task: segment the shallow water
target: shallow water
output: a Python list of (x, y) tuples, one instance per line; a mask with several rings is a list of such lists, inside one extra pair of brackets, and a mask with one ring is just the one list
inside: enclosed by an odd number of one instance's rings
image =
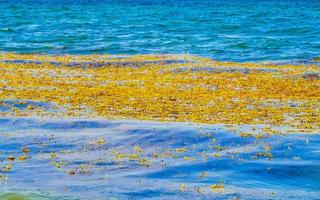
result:
[(185, 53), (205, 56), (220, 60), (247, 61), (309, 60), (320, 55), (320, 2), (311, 0), (303, 1), (272, 1), (266, 0), (256, 1), (252, 0), (248, 1), (240, 0), (203, 1), (165, 0), (155, 1), (151, 0), (133, 1), (99, 0), (90, 1), (86, 0), (75, 1), (67, 0), (17, 0), (13, 1), (0, 0), (0, 51), (61, 53), (84, 54), (98, 53), (121, 54), (172, 53)]
[[(231, 199), (235, 197), (242, 199), (317, 199), (320, 194), (320, 167), (319, 156), (320, 138), (316, 135), (305, 135), (295, 134), (287, 136), (282, 135), (266, 136), (259, 139), (252, 137), (242, 137), (229, 131), (226, 127), (219, 125), (212, 126), (182, 123), (149, 122), (131, 121), (77, 120), (51, 120), (24, 118), (1, 118), (0, 123), (0, 163), (2, 171), (7, 164), (12, 165), (11, 171), (1, 173), (5, 176), (0, 182), (0, 193), (15, 192), (19, 194), (31, 195), (33, 199), (67, 199), (76, 198), (83, 199), (105, 199), (109, 198), (128, 199), (183, 199), (188, 198), (215, 199)], [(141, 165), (135, 160), (116, 160), (114, 150), (121, 153), (136, 153), (140, 156), (151, 161), (150, 165)], [(265, 146), (271, 146), (272, 160), (264, 156), (255, 156), (260, 152), (264, 152)], [(16, 158), (24, 154), (30, 157), (24, 161), (9, 161), (7, 157), (12, 156)], [(223, 183), (224, 190), (212, 190), (209, 185)], [(30, 153), (23, 153), (21, 147), (29, 147)], [(66, 163), (60, 169), (53, 163)], [(73, 169), (77, 169), (74, 175), (69, 171)], [(159, 153), (159, 157), (154, 156), (155, 151)], [(177, 150), (185, 147), (185, 151)], [(171, 154), (172, 156), (160, 156)], [(86, 170), (80, 170), (81, 166)]]

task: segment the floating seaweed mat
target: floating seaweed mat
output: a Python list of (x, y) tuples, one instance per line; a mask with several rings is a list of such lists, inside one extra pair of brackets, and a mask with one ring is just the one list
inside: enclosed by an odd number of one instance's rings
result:
[(258, 63), (247, 63), (221, 62), (206, 58), (187, 55), (136, 55), (132, 56), (88, 55), (77, 56), (71, 55), (12, 54), (2, 53), (0, 57), (0, 105), (9, 100), (35, 101), (56, 105), (58, 112), (51, 112), (36, 106), (20, 109), (14, 106), (10, 109), (0, 110), (1, 116), (47, 116), (101, 118), (112, 119), (117, 118), (166, 121), (195, 122), (210, 124), (223, 124), (231, 126), (246, 124), (252, 125), (265, 124), (272, 126), (290, 127), (279, 131), (268, 131), (272, 133), (290, 133), (286, 130), (300, 130), (298, 132), (319, 133), (320, 121), (320, 69), (318, 65)]

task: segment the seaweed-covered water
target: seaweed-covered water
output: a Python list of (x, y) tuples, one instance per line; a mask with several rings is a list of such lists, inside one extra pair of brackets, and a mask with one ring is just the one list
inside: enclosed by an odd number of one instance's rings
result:
[[(53, 119), (0, 117), (0, 200), (6, 199), (320, 199), (320, 136), (295, 133), (290, 135), (246, 134), (240, 135), (222, 125), (205, 125), (182, 123), (148, 122), (119, 120), (115, 121), (79, 119)], [(280, 61), (286, 62), (311, 61), (320, 54), (320, 2), (309, 0), (305, 1), (229, 0), (213, 1), (179, 0), (142, 0), (138, 1), (96, 0), (14, 0), (0, 0), (0, 51), (24, 53), (75, 54), (138, 54), (161, 53), (194, 54), (227, 61)], [(34, 103), (21, 104), (6, 99), (5, 104), (9, 106), (0, 106), (1, 111), (10, 111), (10, 105), (23, 110)], [(16, 61), (4, 60), (2, 62), (41, 64), (37, 62), (21, 60)], [(50, 107), (46, 102), (34, 104), (42, 108)], [(243, 129), (249, 132), (249, 127), (240, 127), (236, 132)]]
[[(320, 196), (320, 165), (319, 158), (320, 138), (316, 135), (293, 134), (289, 135), (237, 135), (222, 125), (206, 125), (179, 123), (130, 121), (83, 120), (75, 119), (64, 120), (28, 118), (0, 118), (0, 162), (1, 170), (0, 193), (7, 195), (0, 198), (5, 198), (14, 194), (24, 195), (26, 199), (172, 199), (184, 199), (188, 198), (209, 199), (316, 199)], [(248, 127), (238, 127), (244, 130)]]
[(284, 61), (307, 60), (319, 56), (320, 50), (320, 2), (315, 0), (300, 1), (296, 0), (275, 1), (263, 0), (226, 0), (214, 1), (206, 0), (202, 1), (194, 0), (141, 0), (137, 1), (103, 0), (80, 0), (76, 1), (68, 0), (0, 0), (0, 51), (60, 53), (79, 54), (106, 53), (111, 54), (180, 53), (196, 54), (220, 60), (247, 61), (286, 60)]

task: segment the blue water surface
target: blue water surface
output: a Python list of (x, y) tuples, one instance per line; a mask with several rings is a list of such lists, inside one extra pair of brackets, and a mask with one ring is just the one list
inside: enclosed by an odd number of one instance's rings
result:
[(182, 53), (193, 54), (210, 57), (220, 60), (245, 61), (306, 60), (320, 56), (320, 1), (314, 0), (287, 0), (283, 1), (261, 0), (201, 0), (102, 0), (0, 0), (0, 51), (27, 52), (32, 52), (84, 54), (100, 53), (117, 54), (173, 53)]
[[(221, 125), (202, 125), (182, 123), (123, 121), (87, 120), (82, 119), (72, 120), (62, 120), (22, 118), (0, 118), (0, 173), (2, 177), (0, 181), (0, 200), (2, 193), (15, 192), (37, 199), (319, 199), (320, 193), (320, 164), (319, 159), (320, 137), (316, 135), (306, 135), (300, 134), (264, 136), (257, 140), (254, 136), (242, 137), (230, 131)], [(138, 153), (139, 160), (116, 159), (114, 151), (125, 154)], [(222, 182), (224, 186), (224, 190), (212, 190), (211, 186)], [(151, 161), (150, 165), (142, 165), (138, 161), (143, 158)], [(21, 155), (27, 155), (28, 159), (24, 161), (17, 160)], [(26, 153), (21, 152), (23, 147), (28, 147), (30, 151)], [(260, 154), (267, 151), (273, 155), (271, 157)], [(12, 168), (8, 171), (4, 170), (8, 164)], [(14, 161), (7, 158), (16, 157)], [(62, 166), (57, 168), (57, 162)], [(74, 173), (69, 172), (74, 169)]]

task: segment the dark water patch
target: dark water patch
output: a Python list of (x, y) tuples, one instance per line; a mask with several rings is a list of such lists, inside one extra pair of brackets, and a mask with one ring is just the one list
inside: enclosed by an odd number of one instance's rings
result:
[(85, 121), (75, 121), (73, 122), (65, 122), (49, 123), (45, 123), (39, 126), (38, 128), (43, 129), (57, 130), (62, 129), (66, 129), (64, 130), (71, 129), (88, 129), (103, 128), (107, 128), (112, 126), (112, 124), (104, 122)]
[(30, 106), (32, 106), (38, 108), (44, 108), (48, 109), (53, 106), (50, 103), (40, 102), (28, 100), (0, 100), (0, 111), (8, 111), (12, 109), (13, 107), (21, 110), (25, 110), (26, 109)]
[(170, 60), (147, 61), (136, 62), (113, 62), (115, 61), (107, 62), (108, 61), (100, 62), (75, 62), (65, 63), (53, 61), (48, 62), (44, 62), (33, 60), (0, 60), (0, 62), (11, 64), (33, 64), (40, 65), (48, 63), (55, 66), (60, 67), (58, 66), (75, 67), (88, 68), (109, 67), (139, 67), (147, 65), (156, 64), (160, 65), (161, 64), (165, 65), (170, 64), (177, 64), (188, 63), (191, 61), (181, 60), (172, 60), (168, 59)]

